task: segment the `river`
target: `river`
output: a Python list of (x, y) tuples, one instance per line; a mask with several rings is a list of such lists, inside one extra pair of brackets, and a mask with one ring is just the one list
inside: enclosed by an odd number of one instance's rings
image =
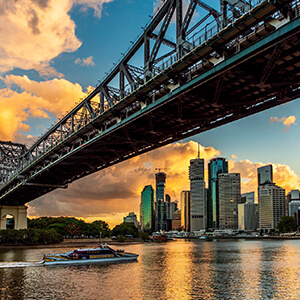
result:
[(119, 264), (68, 266), (40, 266), (37, 262), (41, 260), (44, 253), (59, 253), (72, 250), (68, 248), (27, 249), (0, 249), (0, 299), (92, 299), (222, 299), (300, 299), (300, 240), (241, 240), (189, 241), (179, 240), (166, 243), (124, 245), (123, 250), (140, 254), (138, 262), (123, 263)]

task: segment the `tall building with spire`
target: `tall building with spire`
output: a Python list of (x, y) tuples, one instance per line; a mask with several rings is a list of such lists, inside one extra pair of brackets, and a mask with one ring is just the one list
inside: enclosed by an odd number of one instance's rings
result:
[(205, 192), (204, 169), (204, 159), (200, 158), (200, 147), (198, 144), (198, 155), (196, 159), (190, 160), (189, 172), (190, 186), (190, 231), (198, 231), (206, 228), (206, 209)]

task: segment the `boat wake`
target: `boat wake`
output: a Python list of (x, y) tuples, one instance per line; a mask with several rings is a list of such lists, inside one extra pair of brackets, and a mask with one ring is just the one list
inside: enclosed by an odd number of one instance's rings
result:
[(0, 269), (7, 268), (17, 268), (34, 267), (38, 267), (43, 265), (39, 262), (1, 262), (0, 265)]

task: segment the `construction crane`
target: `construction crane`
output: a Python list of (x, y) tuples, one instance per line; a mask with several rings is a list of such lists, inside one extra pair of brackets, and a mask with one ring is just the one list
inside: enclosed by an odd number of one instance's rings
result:
[(155, 168), (156, 171), (157, 169), (160, 174), (160, 170), (166, 170), (170, 168)]

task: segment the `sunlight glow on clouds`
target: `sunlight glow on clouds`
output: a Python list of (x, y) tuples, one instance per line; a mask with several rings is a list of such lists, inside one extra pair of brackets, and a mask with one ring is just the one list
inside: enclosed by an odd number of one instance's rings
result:
[[(191, 159), (197, 158), (198, 144), (192, 141), (185, 143), (175, 143), (131, 159), (72, 183), (67, 190), (57, 190), (29, 203), (28, 216), (44, 216), (48, 215), (57, 216), (63, 215), (68, 216), (82, 217), (87, 220), (103, 219), (112, 225), (120, 224), (126, 215), (132, 211), (139, 215), (140, 194), (145, 185), (151, 184), (155, 190), (155, 168), (159, 168), (167, 174), (166, 183), (166, 193), (170, 195), (173, 201), (179, 200), (181, 191), (190, 189), (188, 177), (188, 167)], [(257, 192), (257, 168), (266, 164), (259, 163), (255, 163), (248, 160), (238, 161), (229, 160), (229, 171), (241, 173), (241, 181), (242, 193), (253, 191)], [(290, 167), (285, 165), (273, 164), (274, 180), (276, 184), (285, 188), (287, 192), (293, 189), (299, 188), (299, 177)], [(221, 152), (211, 147), (201, 147), (201, 157), (205, 159), (205, 179), (207, 185), (207, 165), (210, 159), (220, 156)]]
[[(22, 76), (9, 75), (3, 78), (2, 79), (8, 88), (0, 89), (0, 140), (14, 140), (19, 133), (23, 131), (27, 132), (30, 128), (26, 121), (30, 118), (49, 118), (48, 113), (53, 113), (57, 118), (68, 109), (70, 109), (79, 99), (85, 95), (80, 84), (74, 84), (64, 79), (55, 79), (39, 82), (30, 80), (27, 76)], [(14, 91), (12, 88), (17, 86), (21, 91)], [(10, 127), (6, 125), (10, 123)]]
[(282, 122), (285, 127), (284, 131), (286, 132), (286, 131), (290, 129), (291, 125), (297, 125), (296, 122), (296, 117), (294, 116), (291, 116), (287, 117), (283, 117), (280, 119), (277, 117), (271, 117), (270, 120), (270, 124), (272, 125), (277, 122)]

